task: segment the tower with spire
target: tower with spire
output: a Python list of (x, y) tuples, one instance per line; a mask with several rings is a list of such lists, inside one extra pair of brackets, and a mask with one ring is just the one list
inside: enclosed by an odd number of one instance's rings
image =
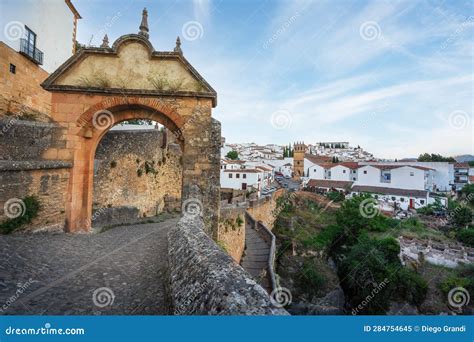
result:
[(147, 16), (148, 18), (148, 13), (146, 8), (144, 8), (142, 14), (142, 19), (141, 23), (139, 27), (140, 30), (138, 34), (144, 36), (147, 40), (149, 37), (149, 32), (148, 23)]

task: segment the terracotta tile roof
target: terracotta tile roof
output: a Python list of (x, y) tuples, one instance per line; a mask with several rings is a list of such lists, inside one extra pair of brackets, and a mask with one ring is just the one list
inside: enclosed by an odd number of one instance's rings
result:
[(256, 166), (256, 169), (260, 169), (266, 171), (272, 171), (272, 168), (270, 168), (263, 166)]
[(336, 165), (341, 165), (351, 169), (358, 169), (360, 167), (358, 162), (339, 162), (341, 163), (336, 163)]
[(402, 189), (396, 188), (380, 187), (372, 186), (354, 185), (351, 190), (354, 192), (366, 192), (387, 195), (401, 196), (414, 197), (421, 197), (426, 198), (428, 191), (422, 190)]
[(310, 179), (307, 184), (307, 187), (326, 188), (350, 189), (353, 183), (353, 182), (349, 181), (345, 181), (327, 180), (322, 180)]
[[(382, 165), (370, 164), (369, 165), (382, 170), (389, 170), (398, 168), (407, 167), (423, 170), (425, 171), (434, 170), (434, 169), (426, 167), (421, 166), (405, 165), (400, 165), (386, 164)], [(363, 166), (367, 166), (367, 165), (363, 165)]]
[(246, 162), (242, 160), (234, 160), (226, 159), (222, 161), (228, 164), (243, 164)]
[(243, 173), (259, 173), (263, 172), (261, 170), (251, 169), (236, 169), (234, 170), (224, 170), (224, 172)]
[(469, 168), (469, 164), (467, 163), (454, 163), (454, 167), (457, 168)]
[(474, 176), (469, 176), (469, 182), (474, 183)]
[(305, 154), (304, 158), (316, 164), (320, 163), (329, 162), (332, 160), (332, 157), (326, 156), (315, 155), (309, 154)]

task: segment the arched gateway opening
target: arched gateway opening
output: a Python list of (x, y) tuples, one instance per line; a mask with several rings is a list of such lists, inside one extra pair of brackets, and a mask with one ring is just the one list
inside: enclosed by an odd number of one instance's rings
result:
[(114, 124), (125, 120), (138, 119), (149, 119), (161, 123), (176, 135), (182, 150), (182, 201), (192, 198), (202, 204), (202, 214), (208, 234), (214, 235), (217, 230), (219, 203), (220, 123), (211, 117), (212, 108), (216, 106), (216, 93), (183, 56), (178, 37), (174, 52), (156, 52), (148, 39), (148, 30), (142, 20), (141, 33), (120, 36), (110, 48), (105, 37), (102, 46), (81, 49), (46, 79), (42, 86), (52, 92), (52, 118), (64, 127), (63, 148), (46, 152), (44, 158), (70, 160), (73, 164), (69, 180), (66, 209), (67, 227), (69, 232), (89, 231), (91, 227), (94, 162), (94, 156), (99, 142)]

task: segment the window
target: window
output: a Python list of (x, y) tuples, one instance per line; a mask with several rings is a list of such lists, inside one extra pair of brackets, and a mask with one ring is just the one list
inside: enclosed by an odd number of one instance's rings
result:
[(392, 196), (391, 198), (394, 202), (396, 199), (396, 197)]
[(240, 174), (238, 172), (236, 175), (236, 178), (240, 178)]
[(229, 173), (229, 178), (232, 178), (232, 173)]
[(317, 172), (317, 169), (314, 169), (314, 172)]
[(366, 174), (367, 174), (367, 171), (365, 169), (363, 173)]
[(378, 199), (378, 195), (375, 195), (374, 198), (377, 199)]
[(356, 177), (353, 177), (353, 181), (356, 181)]
[(36, 57), (35, 56), (36, 40), (36, 34), (30, 29), (26, 26), (25, 27), (26, 49), (25, 53), (32, 58)]
[(344, 175), (346, 172), (346, 170), (343, 170)]
[(420, 202), (422, 205), (426, 202), (424, 200), (420, 200)]
[(405, 199), (402, 197), (400, 199), (401, 202), (404, 202)]
[(410, 176), (414, 176), (414, 172), (410, 172)]
[(15, 74), (16, 72), (16, 66), (14, 64), (10, 64), (10, 65), (9, 69), (11, 73)]
[(243, 178), (246, 179), (246, 174), (243, 174)]

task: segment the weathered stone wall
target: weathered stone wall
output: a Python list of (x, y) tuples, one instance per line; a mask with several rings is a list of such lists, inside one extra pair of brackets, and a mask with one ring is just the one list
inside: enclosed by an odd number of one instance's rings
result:
[(184, 216), (175, 227), (171, 228), (168, 234), (168, 249), (170, 272), (170, 292), (174, 313), (178, 315), (284, 315), (288, 313), (284, 310), (273, 306), (266, 291), (259, 285), (227, 254), (204, 232), (204, 224), (200, 218), (189, 216)]
[(16, 199), (22, 200), (27, 196), (35, 195), (40, 202), (40, 210), (37, 216), (30, 225), (19, 228), (26, 231), (49, 230), (63, 230), (65, 223), (65, 206), (69, 174), (71, 165), (67, 163), (57, 162), (52, 161), (48, 162), (22, 162), (0, 161), (0, 222), (7, 219), (4, 210), (5, 203), (9, 200)]
[(0, 160), (43, 160), (42, 154), (49, 149), (55, 150), (66, 147), (66, 141), (62, 140), (65, 129), (57, 124), (44, 122), (27, 121), (18, 119), (18, 116), (12, 116), (0, 118)]
[(0, 118), (0, 222), (7, 219), (4, 211), (4, 204), (9, 200), (22, 200), (27, 196), (33, 195), (38, 198), (41, 208), (36, 219), (30, 224), (19, 228), (21, 230), (31, 231), (40, 230), (62, 230), (65, 224), (66, 214), (66, 199), (69, 176), (72, 163), (58, 160), (45, 160), (41, 157), (46, 149), (65, 147), (65, 141), (60, 141), (64, 133), (63, 128), (53, 123), (21, 120), (17, 115)]
[(245, 246), (245, 207), (234, 207), (221, 207), (220, 212), (220, 216), (217, 235), (217, 241), (238, 264), (240, 262)]
[(249, 202), (249, 208), (247, 209), (249, 213), (255, 220), (260, 221), (269, 229), (272, 230), (276, 216), (275, 208), (276, 210), (277, 199), (285, 193), (285, 189), (279, 189), (273, 193), (271, 197), (265, 197), (258, 200), (254, 200)]
[(138, 208), (140, 216), (144, 217), (156, 215), (164, 211), (175, 211), (180, 209), (182, 180), (182, 168), (181, 164), (182, 156), (180, 147), (171, 133), (165, 133), (158, 130), (132, 130), (128, 131), (109, 131), (100, 142), (96, 151), (95, 159), (93, 203), (93, 210), (104, 208), (130, 206)]
[[(43, 121), (47, 121), (51, 110), (51, 94), (40, 87), (40, 85), (46, 78), (49, 74), (38, 66), (16, 51), (12, 49), (4, 43), (0, 41), (0, 70), (3, 70), (0, 74), (0, 118), (7, 113), (21, 114), (29, 118), (33, 118)], [(17, 68), (15, 73), (8, 72), (12, 63)]]

